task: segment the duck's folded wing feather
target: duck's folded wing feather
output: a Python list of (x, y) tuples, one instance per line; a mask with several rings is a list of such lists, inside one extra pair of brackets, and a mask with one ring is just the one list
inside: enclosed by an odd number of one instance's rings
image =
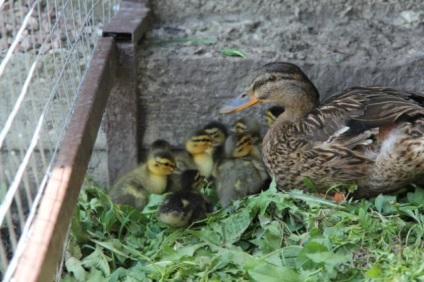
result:
[(424, 115), (424, 97), (417, 94), (395, 90), (390, 88), (368, 87), (356, 87), (345, 91), (342, 94), (331, 99), (323, 105), (315, 109), (305, 116), (302, 122), (297, 129), (298, 133), (304, 134), (304, 138), (312, 145), (325, 143), (330, 144), (336, 143), (347, 148), (352, 148), (358, 145), (367, 145), (372, 143), (371, 137), (377, 134), (385, 127), (393, 125), (397, 122), (412, 119), (415, 117)]

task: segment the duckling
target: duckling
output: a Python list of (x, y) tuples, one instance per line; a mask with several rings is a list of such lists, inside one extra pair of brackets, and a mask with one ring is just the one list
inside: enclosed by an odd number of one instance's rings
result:
[(204, 125), (203, 130), (207, 132), (212, 138), (215, 143), (222, 145), (224, 144), (226, 139), (228, 136), (228, 130), (226, 126), (222, 123), (217, 121), (212, 121), (205, 126)]
[(202, 129), (204, 130), (212, 137), (213, 141), (213, 146), (209, 149), (209, 153), (212, 154), (213, 159), (214, 163), (217, 163), (224, 155), (224, 151), (223, 146), (227, 137), (228, 137), (228, 131), (227, 127), (223, 124), (217, 121), (213, 121), (209, 123)]
[(200, 192), (204, 178), (199, 172), (198, 170), (186, 170), (181, 175), (181, 184), (182, 190), (168, 195), (163, 203), (158, 210), (157, 215), (158, 220), (172, 227), (184, 227), (189, 225), (196, 221), (203, 219), (206, 215), (206, 213), (212, 212), (213, 206), (209, 199), (204, 196)]
[(261, 130), (261, 126), (259, 122), (255, 119), (250, 117), (243, 117), (236, 121), (233, 126), (233, 130), (238, 133), (247, 133), (254, 139), (255, 143), (261, 143), (262, 141)]
[(171, 146), (168, 141), (162, 139), (158, 139), (156, 140), (150, 144), (149, 150), (150, 152), (155, 150), (170, 151), (171, 151)]
[(267, 133), (263, 141), (262, 151), (265, 164), (269, 172), (276, 180), (278, 188), (283, 191), (298, 188), (306, 190), (310, 189), (304, 182), (305, 177), (312, 180), (318, 193), (325, 193), (330, 186), (342, 183), (357, 185), (357, 188), (352, 196), (356, 198), (367, 198), (376, 196), (381, 193), (389, 193), (394, 192), (424, 177), (424, 97), (417, 94), (385, 87), (353, 87), (332, 98), (320, 105), (319, 92), (303, 71), (296, 65), (285, 62), (274, 62), (263, 66), (248, 88), (247, 93), (236, 98), (223, 107), (220, 112), (225, 113), (235, 112), (262, 102), (272, 102), (286, 109)]
[(157, 148), (149, 151), (146, 163), (141, 164), (118, 179), (109, 192), (110, 198), (117, 204), (131, 205), (140, 210), (144, 208), (148, 201), (149, 194), (161, 194), (166, 191), (168, 183), (168, 176), (172, 174), (176, 166), (175, 159), (172, 153), (167, 150)]
[(185, 139), (185, 147), (186, 151), (177, 153), (175, 155), (177, 166), (179, 172), (190, 169), (198, 169), (202, 175), (208, 178), (211, 174), (213, 169), (213, 159), (210, 149), (212, 145), (212, 139), (205, 130), (196, 130), (189, 133)]
[(254, 144), (253, 138), (247, 133), (234, 133), (227, 138), (225, 145), (225, 150), (226, 158), (217, 165), (215, 173), (216, 177), (217, 193), (223, 207), (229, 206), (230, 202), (252, 194), (257, 193), (266, 187), (269, 183), (269, 176), (264, 165), (262, 160), (256, 157), (260, 154), (257, 147)]
[(261, 155), (262, 145), (261, 126), (259, 122), (255, 119), (250, 117), (243, 117), (236, 121), (233, 126), (233, 130), (238, 133), (247, 133), (253, 138), (254, 144), (254, 145), (257, 149), (253, 150), (251, 154), (255, 154), (255, 158), (261, 160), (262, 156)]
[(265, 119), (268, 126), (269, 126), (270, 128), (277, 118), (279, 116), (284, 112), (284, 108), (280, 106), (271, 106), (266, 112)]

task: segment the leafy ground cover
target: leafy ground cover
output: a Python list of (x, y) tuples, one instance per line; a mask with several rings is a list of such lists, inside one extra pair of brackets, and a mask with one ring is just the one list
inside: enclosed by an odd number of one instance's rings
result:
[(297, 190), (286, 193), (278, 192), (272, 183), (270, 188), (266, 191), (233, 203), (230, 207), (212, 212), (205, 220), (185, 229), (170, 228), (157, 221), (155, 215), (159, 203), (163, 200), (163, 196), (153, 197), (147, 208), (142, 212), (126, 206), (115, 206), (99, 186), (87, 185), (82, 191), (72, 222), (62, 281), (291, 281), (424, 281), (424, 257), (423, 246), (424, 224), (424, 190), (419, 188), (402, 196), (379, 196), (371, 200), (351, 201), (338, 204)]

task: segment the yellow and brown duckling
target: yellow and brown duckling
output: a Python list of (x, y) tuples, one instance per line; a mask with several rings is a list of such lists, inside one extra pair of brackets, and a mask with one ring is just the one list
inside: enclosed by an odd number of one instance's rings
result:
[(112, 187), (109, 194), (113, 202), (117, 204), (121, 204), (130, 205), (138, 209), (142, 210), (147, 203), (150, 194), (161, 194), (165, 192), (169, 183), (168, 178), (174, 171), (176, 165), (174, 156), (170, 151), (152, 147), (148, 154), (146, 163), (141, 164), (122, 176)]
[(225, 141), (228, 136), (228, 130), (226, 126), (222, 123), (217, 121), (212, 121), (205, 126), (204, 125), (203, 130), (207, 132), (212, 138), (214, 143), (221, 145), (222, 145), (226, 142)]
[(222, 123), (217, 121), (213, 121), (204, 126), (203, 130), (205, 130), (211, 137), (213, 141), (212, 147), (208, 150), (210, 150), (210, 154), (212, 154), (214, 163), (218, 162), (224, 155), (224, 151), (223, 146), (228, 136), (228, 130), (226, 126)]
[(212, 147), (212, 139), (206, 131), (202, 130), (196, 130), (189, 133), (186, 137), (184, 143), (186, 151), (177, 153), (175, 155), (178, 170), (181, 172), (190, 169), (195, 169), (199, 170), (202, 175), (208, 178), (212, 174), (213, 166), (214, 166), (212, 154), (209, 149)]
[(266, 122), (269, 127), (271, 127), (277, 118), (284, 112), (284, 108), (280, 106), (272, 106), (266, 111), (265, 118)]
[(233, 131), (237, 132), (238, 133), (248, 133), (255, 141), (255, 143), (261, 143), (262, 141), (261, 126), (259, 122), (255, 119), (250, 117), (243, 117), (239, 119), (233, 124)]
[(334, 97), (320, 105), (319, 93), (313, 84), (300, 68), (290, 63), (277, 62), (264, 65), (247, 89), (247, 93), (236, 98), (221, 109), (221, 113), (235, 112), (261, 102), (271, 102), (283, 107), (285, 110), (265, 136), (262, 150), (265, 164), (271, 175), (275, 177), (279, 190), (289, 190), (295, 188), (308, 189), (303, 180), (307, 177), (313, 181), (319, 193), (325, 193), (328, 188), (335, 184), (344, 183), (358, 185), (353, 197), (370, 197), (394, 191), (416, 181), (424, 176), (424, 97), (417, 94), (384, 87), (353, 87)]
[(232, 201), (237, 200), (249, 195), (257, 193), (269, 185), (269, 176), (261, 158), (256, 157), (261, 154), (255, 151), (259, 150), (254, 144), (253, 138), (248, 133), (234, 133), (227, 138), (225, 145), (225, 150), (226, 158), (221, 161), (216, 167), (215, 171), (217, 192), (218, 196), (223, 207), (228, 206)]
[(168, 141), (167, 141), (163, 139), (158, 139), (156, 140), (150, 144), (149, 151), (159, 150), (166, 151), (171, 151), (171, 146)]
[(181, 184), (182, 190), (171, 194), (167, 196), (164, 202), (160, 207), (157, 213), (158, 220), (172, 227), (185, 227), (190, 225), (193, 223), (206, 217), (206, 214), (213, 211), (213, 206), (209, 199), (200, 192), (204, 177), (200, 175), (199, 171), (195, 170), (186, 170), (181, 175)]

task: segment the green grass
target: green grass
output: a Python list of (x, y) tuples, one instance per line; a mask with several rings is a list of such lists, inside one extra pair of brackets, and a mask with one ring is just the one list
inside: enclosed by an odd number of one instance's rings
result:
[(63, 281), (363, 281), (424, 281), (424, 257), (423, 246), (424, 224), (424, 190), (419, 188), (402, 197), (382, 196), (372, 199), (339, 204), (295, 190), (288, 193), (277, 192), (273, 183), (268, 191), (236, 202), (231, 206), (212, 213), (204, 221), (185, 229), (168, 228), (156, 220), (155, 211), (163, 196), (154, 197), (143, 213), (130, 207), (113, 205), (102, 189), (92, 185), (83, 189), (72, 223)]

